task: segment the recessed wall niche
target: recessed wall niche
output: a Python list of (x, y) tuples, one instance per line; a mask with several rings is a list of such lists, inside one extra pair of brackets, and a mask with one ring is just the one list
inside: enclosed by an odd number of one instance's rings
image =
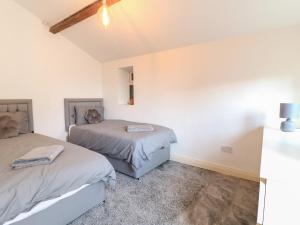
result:
[(118, 99), (118, 103), (124, 105), (134, 105), (134, 73), (133, 66), (127, 66), (129, 67), (125, 67), (119, 68), (118, 83), (119, 81), (118, 87), (119, 95)]

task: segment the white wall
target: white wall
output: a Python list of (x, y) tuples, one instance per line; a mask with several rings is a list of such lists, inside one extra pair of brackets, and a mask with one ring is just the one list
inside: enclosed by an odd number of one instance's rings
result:
[(34, 113), (35, 131), (44, 134), (63, 139), (65, 138), (64, 125), (64, 119), (63, 98), (68, 97), (98, 97), (102, 95), (101, 64), (92, 58), (68, 41), (59, 35), (55, 36), (48, 32), (48, 28), (42, 25), (41, 21), (22, 8), (11, 0), (1, 0), (0, 7), (0, 25), (1, 29), (0, 38), (0, 99), (28, 98), (33, 99)]
[[(289, 101), (296, 101), (299, 94), (300, 58), (300, 27), (293, 27), (267, 33), (213, 42), (131, 58), (110, 62), (103, 64), (103, 73), (104, 95), (107, 118), (117, 118), (161, 124), (173, 128), (176, 132), (179, 143), (173, 147), (173, 155), (181, 156), (218, 166), (226, 166), (246, 172), (252, 175), (258, 175), (260, 159), (261, 131), (259, 128), (265, 124), (279, 126), (278, 111), (280, 102)], [(135, 77), (135, 106), (118, 105), (117, 86), (118, 68), (134, 65)], [(233, 155), (220, 152), (220, 145), (233, 145)]]

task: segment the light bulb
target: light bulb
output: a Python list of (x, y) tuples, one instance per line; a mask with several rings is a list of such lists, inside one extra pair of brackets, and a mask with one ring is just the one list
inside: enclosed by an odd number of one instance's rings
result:
[(110, 18), (108, 12), (107, 6), (105, 6), (104, 8), (103, 6), (102, 13), (102, 21), (104, 26), (107, 27), (109, 26), (110, 22)]
[(101, 19), (102, 23), (106, 29), (108, 27), (110, 23), (110, 19), (108, 11), (108, 8), (105, 0), (103, 0), (103, 5), (99, 10), (99, 19)]

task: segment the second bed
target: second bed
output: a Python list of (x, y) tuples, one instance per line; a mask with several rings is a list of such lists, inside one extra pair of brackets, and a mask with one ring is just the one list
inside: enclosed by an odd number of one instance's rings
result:
[[(175, 134), (172, 130), (166, 127), (156, 125), (152, 125), (155, 131), (149, 132), (138, 132), (130, 133), (125, 130), (126, 126), (131, 125), (139, 125), (139, 123), (121, 120), (104, 120), (100, 123), (96, 124), (88, 124), (88, 123), (76, 125), (76, 109), (89, 108), (95, 108), (104, 110), (102, 99), (65, 99), (66, 129), (69, 130), (69, 140), (71, 143), (79, 145), (105, 155), (117, 171), (126, 174), (135, 178), (139, 178), (148, 172), (170, 159), (170, 145), (177, 142)], [(104, 112), (100, 112), (104, 118), (103, 113)]]

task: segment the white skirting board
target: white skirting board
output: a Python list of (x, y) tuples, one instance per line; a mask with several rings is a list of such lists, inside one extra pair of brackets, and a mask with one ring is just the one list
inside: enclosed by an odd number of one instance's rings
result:
[(259, 182), (259, 178), (256, 174), (246, 171), (238, 169), (215, 163), (196, 159), (190, 157), (177, 154), (171, 154), (171, 160), (185, 164), (205, 169), (221, 173), (223, 174), (232, 176), (253, 181), (258, 182)]

